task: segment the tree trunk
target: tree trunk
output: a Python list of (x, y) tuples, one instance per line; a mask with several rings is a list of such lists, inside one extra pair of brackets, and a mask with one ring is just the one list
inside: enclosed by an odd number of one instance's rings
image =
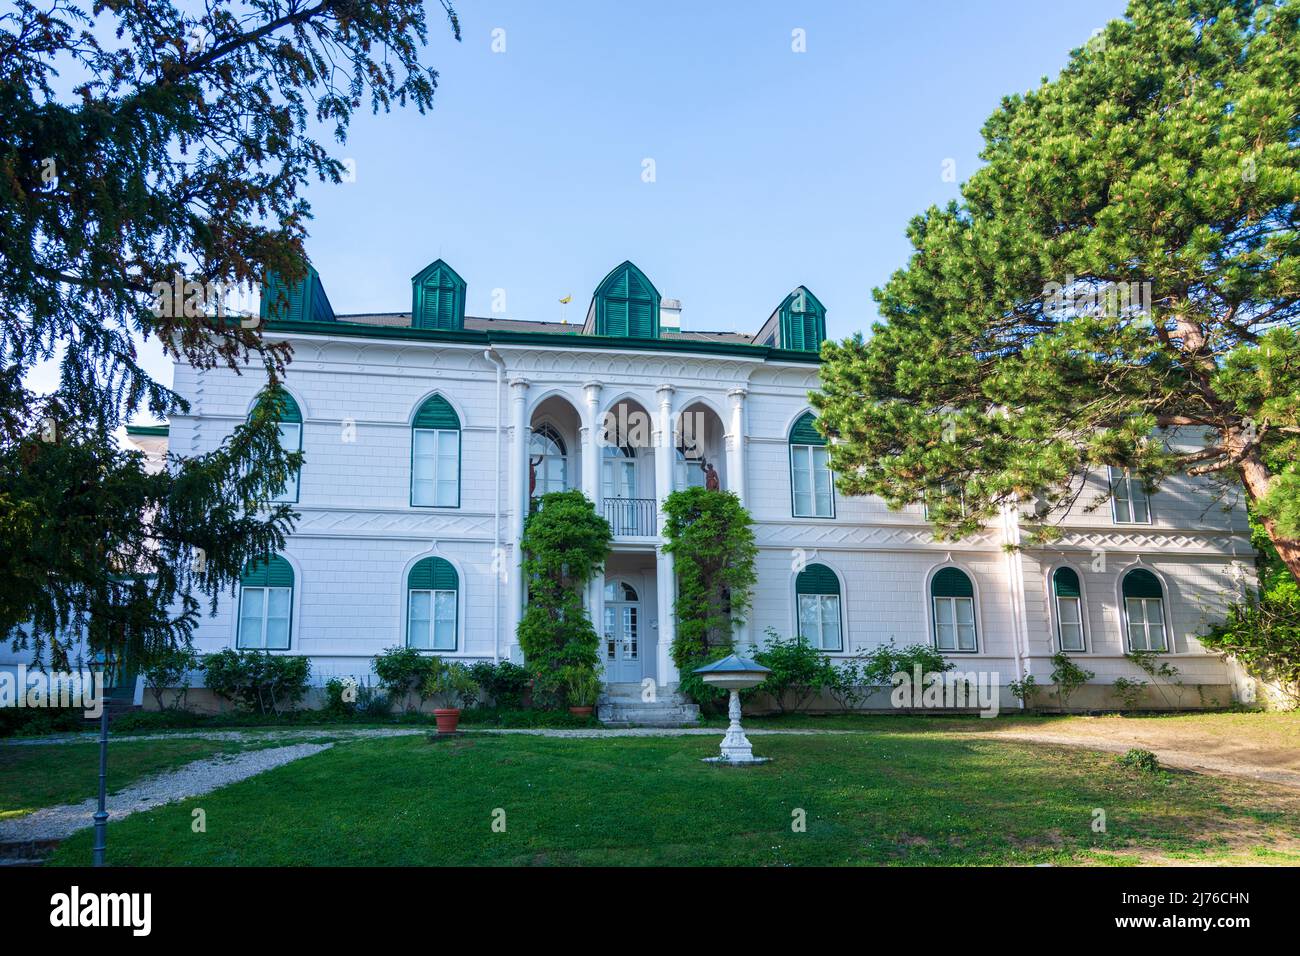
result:
[[(1269, 492), (1271, 476), (1257, 450), (1252, 450), (1240, 461), (1238, 469), (1248, 496), (1252, 502), (1263, 498)], [(1298, 581), (1300, 581), (1300, 538), (1281, 536), (1274, 519), (1261, 516), (1260, 521), (1279, 557)]]

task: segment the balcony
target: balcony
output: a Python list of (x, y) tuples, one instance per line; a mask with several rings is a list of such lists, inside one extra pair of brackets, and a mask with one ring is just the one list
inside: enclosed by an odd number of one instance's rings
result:
[(651, 537), (657, 535), (658, 501), (653, 498), (611, 498), (602, 499), (602, 513), (610, 525), (614, 537)]

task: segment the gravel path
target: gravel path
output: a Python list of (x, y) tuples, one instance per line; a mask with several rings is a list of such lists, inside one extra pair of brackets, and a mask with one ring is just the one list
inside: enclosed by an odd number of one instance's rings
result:
[[(237, 755), (222, 755), (190, 763), (178, 769), (146, 778), (107, 798), (110, 823), (130, 814), (168, 803), (204, 794), (223, 786), (240, 781), (293, 761), (322, 752), (334, 745), (326, 744), (303, 744), (259, 750)], [(79, 804), (50, 807), (10, 820), (0, 820), (0, 844), (64, 839), (77, 831), (92, 826), (98, 802), (93, 798)]]

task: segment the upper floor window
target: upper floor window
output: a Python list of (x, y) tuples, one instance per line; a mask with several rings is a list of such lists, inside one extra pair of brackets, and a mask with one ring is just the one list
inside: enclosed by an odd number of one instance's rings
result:
[[(301, 411), (297, 403), (287, 391), (281, 390), (275, 409), (281, 447), (287, 452), (297, 452), (303, 449), (303, 427)], [(282, 489), (270, 500), (274, 502), (297, 502), (299, 497), (300, 468), (290, 475)]]
[(829, 464), (829, 452), (826, 439), (815, 428), (813, 414), (806, 413), (794, 423), (789, 435), (789, 441), (793, 515), (797, 517), (834, 517), (833, 482)]
[(566, 446), (558, 431), (547, 422), (534, 427), (530, 440), (530, 470), (531, 480), (530, 491), (533, 496), (540, 497), (548, 493), (564, 491), (568, 488), (568, 460)]
[(675, 453), (675, 479), (674, 488), (679, 490), (694, 487), (706, 487), (705, 460), (702, 447), (698, 443), (692, 442), (687, 444), (679, 444)]
[(945, 567), (935, 574), (931, 581), (931, 591), (935, 647), (942, 652), (975, 652), (977, 648), (977, 636), (974, 606), (974, 589), (970, 578), (957, 567)]
[(1125, 574), (1122, 585), (1125, 621), (1130, 651), (1153, 651), (1164, 652), (1168, 650), (1166, 618), (1163, 602), (1163, 590), (1159, 580), (1153, 573), (1143, 568), (1137, 568)]
[(407, 646), (422, 650), (456, 650), (458, 626), (458, 576), (453, 566), (443, 558), (429, 557), (417, 562), (408, 574), (408, 601)]
[(291, 565), (281, 556), (272, 556), (265, 559), (250, 561), (241, 576), (237, 645), (241, 649), (286, 650), (290, 647), (294, 576)]
[(1053, 573), (1052, 580), (1056, 612), (1058, 637), (1061, 651), (1085, 651), (1082, 609), (1082, 598), (1080, 582), (1077, 572), (1067, 567), (1060, 567)]
[(1149, 523), (1151, 519), (1149, 498), (1141, 479), (1133, 476), (1125, 469), (1116, 468), (1112, 466), (1109, 470), (1112, 498), (1113, 519), (1117, 523)]
[(441, 395), (434, 395), (424, 402), (415, 416), (412, 428), (412, 460), (411, 505), (456, 508), (460, 502), (460, 421), (451, 405)]
[(799, 573), (796, 579), (795, 589), (798, 606), (798, 631), (800, 638), (819, 650), (839, 652), (843, 650), (841, 597), (838, 577), (830, 568), (820, 564), (811, 564)]

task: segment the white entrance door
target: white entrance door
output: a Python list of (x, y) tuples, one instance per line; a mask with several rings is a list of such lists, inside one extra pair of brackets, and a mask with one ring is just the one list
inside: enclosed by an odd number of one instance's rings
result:
[(640, 682), (642, 675), (640, 631), (640, 606), (638, 594), (629, 584), (621, 581), (609, 581), (605, 588), (603, 642), (605, 670), (605, 681), (609, 683), (627, 683)]

